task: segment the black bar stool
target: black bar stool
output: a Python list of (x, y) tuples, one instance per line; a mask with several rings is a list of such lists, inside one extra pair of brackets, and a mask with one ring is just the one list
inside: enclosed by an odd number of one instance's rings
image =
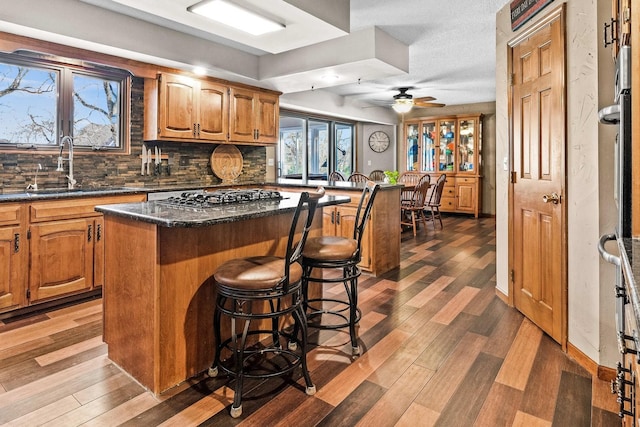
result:
[[(320, 189), (316, 192), (303, 192), (294, 214), (288, 238), (286, 254), (284, 258), (272, 256), (259, 256), (229, 260), (221, 265), (214, 274), (217, 292), (216, 307), (214, 317), (214, 331), (216, 343), (214, 361), (209, 371), (209, 376), (214, 377), (222, 371), (236, 379), (234, 400), (230, 410), (231, 417), (238, 418), (242, 413), (242, 391), (244, 378), (268, 378), (286, 374), (301, 366), (306, 385), (306, 394), (313, 395), (316, 391), (309, 374), (306, 361), (307, 333), (306, 319), (302, 304), (301, 282), (302, 270), (299, 260), (310, 229), (318, 201), (324, 194), (324, 190)], [(221, 315), (231, 318), (231, 336), (223, 341), (221, 335)], [(271, 329), (250, 329), (251, 322), (271, 319)], [(247, 347), (248, 336), (266, 334), (272, 337)], [(306, 217), (299, 241), (295, 243), (299, 221), (306, 210)], [(291, 314), (294, 321), (293, 332), (285, 327), (283, 317)], [(221, 361), (221, 352), (225, 349), (231, 352), (231, 358)], [(236, 329), (236, 321), (245, 321), (240, 330)], [(281, 343), (281, 338), (288, 342), (285, 349)]]
[[(349, 237), (333, 236), (325, 236), (309, 238), (304, 246), (302, 263), (303, 267), (302, 290), (304, 300), (303, 304), (307, 317), (308, 326), (323, 329), (336, 329), (349, 327), (353, 358), (359, 356), (361, 351), (357, 341), (357, 337), (355, 328), (361, 317), (361, 312), (357, 305), (358, 297), (357, 283), (361, 272), (358, 264), (361, 260), (361, 243), (365, 227), (367, 223), (379, 185), (372, 181), (367, 181), (357, 208), (353, 235)], [(309, 283), (328, 283), (332, 284), (341, 282), (344, 284), (347, 300), (327, 298), (308, 299)], [(340, 277), (312, 277), (313, 269), (342, 269)], [(323, 315), (328, 315), (336, 318), (338, 323), (322, 320)], [(325, 305), (333, 307), (328, 309)]]

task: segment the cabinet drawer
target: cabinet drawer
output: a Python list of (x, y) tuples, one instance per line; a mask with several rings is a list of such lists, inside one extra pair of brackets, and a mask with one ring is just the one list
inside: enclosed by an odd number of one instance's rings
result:
[(446, 211), (454, 211), (455, 209), (455, 197), (445, 197), (443, 193), (443, 197), (441, 199), (441, 210)]
[(101, 214), (95, 211), (95, 205), (108, 204), (127, 203), (140, 201), (144, 201), (147, 197), (143, 194), (138, 195), (112, 196), (105, 197), (69, 199), (50, 201), (37, 202), (30, 205), (30, 222), (39, 222), (66, 219), (100, 216)]
[(11, 204), (7, 205), (0, 205), (0, 225), (19, 225), (21, 221), (22, 217), (23, 205), (17, 204)]
[(466, 177), (462, 177), (458, 176), (457, 178), (456, 176), (456, 184), (467, 183), (467, 184), (471, 184), (476, 182), (476, 178)]
[(450, 197), (453, 198), (455, 198), (455, 187), (451, 186), (451, 187), (446, 186), (443, 188), (442, 199)]

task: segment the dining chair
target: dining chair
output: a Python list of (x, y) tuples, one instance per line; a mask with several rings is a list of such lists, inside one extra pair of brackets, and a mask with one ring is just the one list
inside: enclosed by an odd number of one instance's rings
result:
[(358, 172), (354, 172), (349, 176), (348, 181), (351, 182), (360, 182), (365, 183), (371, 179), (366, 175)]
[(430, 175), (424, 174), (415, 186), (412, 195), (412, 199), (409, 201), (403, 201), (401, 204), (401, 226), (405, 225), (412, 226), (414, 238), (417, 234), (417, 221), (421, 219), (426, 231), (427, 224), (425, 214), (425, 209), (427, 202), (427, 194), (430, 187)]
[(328, 178), (329, 181), (345, 181), (345, 177), (338, 171), (332, 171)]
[(406, 171), (401, 173), (399, 177), (397, 182), (404, 185), (408, 187), (401, 191), (401, 200), (403, 201), (410, 202), (412, 199), (413, 188), (418, 182), (423, 174), (416, 171)]
[(436, 182), (435, 186), (427, 203), (426, 208), (430, 210), (431, 214), (431, 218), (427, 219), (433, 221), (434, 227), (435, 229), (435, 220), (438, 219), (440, 223), (442, 230), (443, 228), (443, 224), (440, 210), (442, 193), (446, 182), (446, 174), (442, 173), (438, 178)]
[(369, 175), (369, 179), (373, 181), (380, 182), (384, 181), (385, 177), (384, 171), (380, 170), (373, 170)]

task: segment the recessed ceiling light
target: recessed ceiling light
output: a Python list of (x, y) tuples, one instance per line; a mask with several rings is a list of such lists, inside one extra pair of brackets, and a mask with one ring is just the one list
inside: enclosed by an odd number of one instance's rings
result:
[(328, 73), (323, 75), (322, 74), (321, 79), (324, 81), (328, 81), (328, 82), (340, 80), (340, 76), (334, 73)]
[(223, 0), (206, 0), (186, 8), (189, 11), (253, 35), (259, 35), (284, 29), (285, 25), (274, 21), (242, 7)]

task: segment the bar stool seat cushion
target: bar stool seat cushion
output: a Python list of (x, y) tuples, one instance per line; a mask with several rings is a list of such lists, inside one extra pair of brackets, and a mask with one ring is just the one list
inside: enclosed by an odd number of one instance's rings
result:
[(358, 244), (357, 240), (338, 236), (321, 236), (308, 239), (303, 250), (303, 258), (318, 260), (346, 260), (354, 257), (358, 248)]
[[(214, 277), (217, 282), (222, 285), (239, 289), (264, 290), (272, 289), (282, 281), (284, 277), (285, 260), (281, 258), (272, 256), (258, 256), (231, 260), (224, 263), (216, 270)], [(290, 264), (289, 280), (291, 284), (301, 280), (302, 274), (302, 266), (298, 263)]]

